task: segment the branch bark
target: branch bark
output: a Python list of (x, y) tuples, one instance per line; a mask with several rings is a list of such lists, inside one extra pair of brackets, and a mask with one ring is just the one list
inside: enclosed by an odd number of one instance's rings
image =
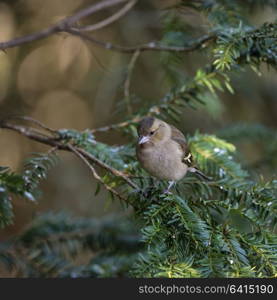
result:
[(116, 21), (125, 15), (126, 15), (129, 10), (136, 4), (138, 0), (133, 0), (129, 2), (126, 5), (116, 13), (102, 21), (92, 25), (84, 26), (80, 26), (74, 29), (80, 30), (78, 31), (94, 31), (102, 28), (107, 26)]
[(197, 49), (201, 48), (205, 48), (209, 42), (216, 39), (216, 35), (205, 35), (201, 37), (195, 41), (190, 45), (182, 47), (176, 46), (171, 46), (161, 45), (156, 42), (150, 42), (146, 44), (139, 45), (133, 46), (127, 47), (129, 46), (122, 46), (113, 44), (109, 42), (105, 42), (98, 40), (93, 37), (73, 28), (69, 28), (65, 30), (65, 31), (73, 35), (78, 36), (107, 50), (111, 50), (123, 53), (127, 53), (131, 54), (136, 52), (153, 51), (157, 51), (180, 52), (191, 52)]
[(105, 126), (93, 129), (91, 131), (94, 135), (94, 133), (103, 132), (107, 132), (111, 130), (115, 130), (123, 128), (129, 126), (131, 124), (139, 122), (141, 119), (141, 117), (137, 116), (135, 116), (135, 117), (130, 120), (129, 120), (115, 124)]
[[(4, 50), (15, 47), (46, 38), (54, 34), (62, 32), (66, 32), (84, 39), (107, 50), (111, 50), (123, 53), (132, 53), (146, 51), (160, 51), (183, 52), (190, 52), (202, 47), (206, 47), (208, 42), (217, 38), (213, 35), (206, 35), (200, 38), (190, 45), (182, 47), (161, 45), (156, 42), (150, 42), (146, 44), (128, 47), (129, 46), (121, 46), (106, 42), (100, 41), (91, 36), (81, 31), (91, 31), (100, 29), (108, 25), (117, 20), (127, 13), (135, 4), (138, 0), (106, 0), (97, 3), (86, 8), (69, 17), (66, 18), (48, 28), (42, 30), (31, 34), (20, 37), (4, 42), (0, 42), (0, 50)], [(102, 21), (93, 25), (86, 26), (77, 28), (76, 24), (79, 20), (107, 8), (118, 5), (125, 2), (128, 2), (122, 9), (113, 15)]]
[[(82, 10), (71, 16), (64, 19), (48, 28), (42, 30), (35, 33), (16, 38), (9, 41), (3, 42), (0, 43), (0, 50), (4, 50), (10, 48), (16, 47), (24, 44), (43, 39), (57, 33), (61, 32), (65, 32), (74, 25), (81, 19), (93, 14), (104, 9), (117, 5), (121, 3), (129, 1), (130, 0), (105, 0), (92, 5)], [(101, 29), (100, 25), (98, 29)]]

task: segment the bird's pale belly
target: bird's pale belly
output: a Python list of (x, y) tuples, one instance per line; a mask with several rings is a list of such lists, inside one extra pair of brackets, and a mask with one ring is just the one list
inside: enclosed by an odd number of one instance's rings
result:
[[(170, 153), (170, 149), (164, 149), (164, 147), (160, 146), (159, 149), (155, 149), (155, 151), (148, 149), (146, 149), (138, 153), (138, 157), (140, 162), (145, 170), (149, 172), (152, 175), (160, 179), (172, 181), (176, 181), (184, 177), (187, 171), (187, 167), (182, 161), (182, 155), (181, 150), (176, 156), (176, 150), (174, 155)], [(148, 162), (151, 161), (151, 163)]]

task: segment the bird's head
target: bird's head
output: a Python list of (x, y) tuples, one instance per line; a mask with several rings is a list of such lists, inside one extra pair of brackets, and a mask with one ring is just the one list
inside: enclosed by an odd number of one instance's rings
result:
[(164, 141), (170, 138), (171, 132), (170, 126), (166, 123), (163, 121), (153, 117), (144, 117), (140, 122), (138, 126), (138, 144), (142, 145), (143, 144), (156, 144)]

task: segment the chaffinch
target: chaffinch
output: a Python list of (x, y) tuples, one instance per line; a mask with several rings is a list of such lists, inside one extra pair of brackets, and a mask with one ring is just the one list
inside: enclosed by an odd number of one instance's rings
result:
[(152, 117), (145, 117), (140, 122), (137, 129), (138, 133), (138, 140), (136, 149), (137, 157), (143, 168), (150, 174), (156, 178), (169, 181), (169, 186), (165, 192), (168, 193), (170, 189), (175, 183), (186, 175), (188, 171), (195, 173), (208, 181), (210, 179), (193, 165), (192, 155), (189, 151), (187, 142), (183, 133), (173, 126), (159, 119)]

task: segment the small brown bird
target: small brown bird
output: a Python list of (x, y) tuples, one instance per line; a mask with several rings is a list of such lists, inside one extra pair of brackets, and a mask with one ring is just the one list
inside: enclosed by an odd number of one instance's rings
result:
[(184, 177), (188, 171), (199, 175), (206, 180), (211, 180), (195, 167), (193, 165), (192, 156), (189, 150), (185, 137), (182, 132), (173, 126), (159, 119), (152, 117), (146, 117), (141, 120), (137, 129), (138, 133), (138, 141), (136, 149), (137, 157), (142, 166), (145, 170), (156, 178), (169, 181), (169, 185), (165, 193), (168, 193), (173, 184)]

